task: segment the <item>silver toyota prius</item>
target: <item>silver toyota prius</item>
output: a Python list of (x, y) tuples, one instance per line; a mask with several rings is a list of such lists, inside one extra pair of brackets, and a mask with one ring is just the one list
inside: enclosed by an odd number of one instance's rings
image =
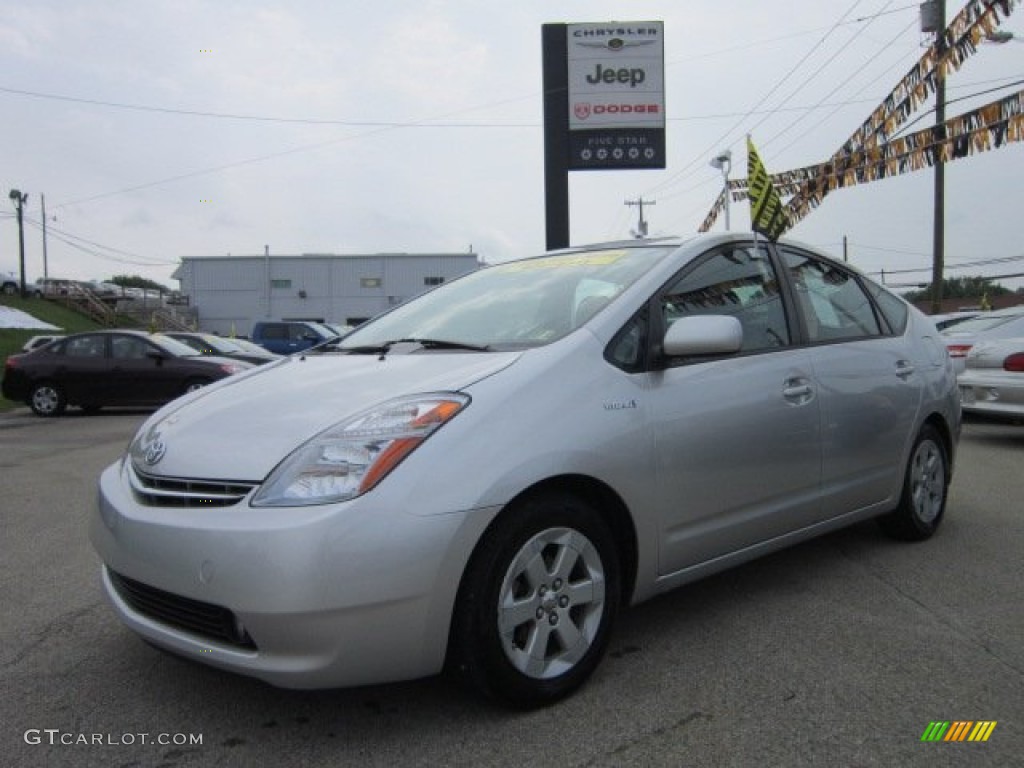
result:
[(198, 661), (291, 688), (341, 687), (417, 678), (448, 669), (497, 699), (521, 707), (544, 705), (569, 694), (595, 672), (622, 608), (725, 568), (867, 518), (876, 518), (884, 532), (907, 541), (930, 537), (942, 522), (960, 429), (960, 409), (954, 369), (933, 322), (906, 303), (845, 265), (793, 240), (772, 244), (728, 232), (679, 240), (639, 240), (578, 248), (486, 267), (404, 303), (340, 339), (234, 377), (172, 402), (146, 420), (123, 458), (103, 472), (90, 537), (102, 561), (102, 585), (120, 620), (152, 644)]

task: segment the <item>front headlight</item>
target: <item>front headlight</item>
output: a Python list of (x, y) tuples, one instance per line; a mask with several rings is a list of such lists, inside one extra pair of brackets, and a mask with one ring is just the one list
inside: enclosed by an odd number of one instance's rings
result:
[(411, 396), (390, 401), (363, 412), (329, 428), (299, 447), (272, 471), (251, 502), (255, 506), (302, 506), (342, 501), (368, 492), (430, 435), (453, 417), (469, 403), (469, 397), (461, 394), (445, 394)]

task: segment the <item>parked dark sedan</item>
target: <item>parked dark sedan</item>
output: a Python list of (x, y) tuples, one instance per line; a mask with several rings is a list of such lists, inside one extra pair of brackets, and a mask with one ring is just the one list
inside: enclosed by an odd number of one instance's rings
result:
[(117, 330), (75, 334), (27, 353), (11, 356), (6, 360), (1, 392), (6, 399), (27, 403), (39, 416), (58, 416), (70, 405), (76, 405), (88, 411), (94, 411), (105, 405), (155, 405), (165, 403), (185, 393), (254, 366), (244, 361), (201, 355), (182, 343), (162, 335), (130, 330)]
[(281, 358), (282, 356), (255, 345), (242, 346), (235, 339), (222, 337), (207, 333), (168, 331), (166, 335), (185, 344), (201, 354), (225, 357), (230, 359), (246, 361), (257, 365), (267, 363)]

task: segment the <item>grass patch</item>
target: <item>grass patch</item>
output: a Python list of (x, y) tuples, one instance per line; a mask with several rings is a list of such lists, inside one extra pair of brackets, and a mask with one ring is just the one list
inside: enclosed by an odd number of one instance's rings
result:
[[(58, 327), (61, 331), (53, 331), (38, 329), (22, 329), (0, 328), (0, 360), (5, 360), (10, 355), (20, 353), (24, 344), (33, 336), (54, 333), (69, 334), (99, 329), (102, 327), (91, 319), (70, 308), (64, 306), (57, 302), (40, 298), (23, 298), (16, 296), (0, 296), (0, 306), (6, 306), (23, 311), (42, 321)], [(0, 412), (7, 411), (22, 404), (0, 398)], [(128, 319), (122, 319), (122, 327), (133, 327), (133, 323)]]

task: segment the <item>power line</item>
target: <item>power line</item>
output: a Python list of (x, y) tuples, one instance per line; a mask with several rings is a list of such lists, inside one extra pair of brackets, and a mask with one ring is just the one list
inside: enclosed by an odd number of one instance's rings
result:
[[(117, 250), (101, 244), (93, 243), (99, 248), (103, 248), (114, 253), (126, 254), (135, 258), (126, 258), (103, 252), (80, 244), (77, 240), (88, 243), (93, 242), (47, 226), (47, 234), (52, 237), (77, 250), (100, 259), (128, 265), (152, 267), (161, 266), (176, 266), (179, 262), (160, 261)], [(42, 231), (42, 224), (36, 220), (25, 219), (28, 223), (38, 230)]]
[[(821, 74), (841, 54), (874, 22), (877, 17), (872, 17), (868, 23), (858, 29), (856, 33), (834, 52), (830, 58), (821, 65), (807, 78), (787, 97), (783, 100), (783, 104), (797, 94), (808, 84)], [(860, 74), (860, 69), (855, 69), (848, 78), (838, 85), (823, 98), (827, 99), (838, 91), (838, 90)], [(746, 133), (751, 133), (778, 110), (773, 110), (748, 129)], [(797, 124), (798, 119), (763, 144), (768, 144), (775, 139), (784, 134)], [(884, 47), (890, 47), (898, 38), (902, 36), (905, 30), (903, 30)], [(889, 0), (883, 9), (893, 1)]]
[(839, 25), (853, 10), (859, 4), (860, 0), (856, 0), (853, 4), (828, 31), (763, 97), (730, 129), (725, 132), (708, 147), (697, 155), (679, 171), (663, 181), (649, 188), (648, 193), (653, 193), (665, 189), (675, 183), (677, 179), (686, 178), (685, 174), (705, 157), (709, 155), (740, 127), (745, 119), (769, 99), (809, 58), (817, 49), (821, 47), (832, 33), (837, 29)]
[[(1024, 260), (1024, 255), (1019, 255), (1010, 257), (1002, 257), (964, 262), (952, 264), (948, 263), (945, 265), (947, 269), (972, 269), (982, 266), (986, 266), (1019, 262)], [(911, 274), (923, 272), (931, 272), (931, 266), (920, 268), (888, 269), (872, 271), (866, 274), (879, 274), (883, 272), (887, 275), (907, 274)], [(914, 254), (917, 255), (927, 255), (925, 254)], [(863, 248), (868, 246), (859, 246)]]
[[(819, 126), (838, 112), (841, 105), (837, 105), (832, 111), (787, 144), (780, 152), (788, 148)], [(900, 61), (897, 61), (874, 78), (862, 86), (857, 93), (861, 93), (898, 65)], [(912, 22), (902, 29), (887, 43), (883, 46), (882, 51), (890, 48), (916, 23)], [(856, 77), (862, 73), (859, 69), (854, 72), (825, 96), (826, 99), (834, 94)], [(769, 145), (786, 133), (798, 124), (798, 119), (779, 132), (765, 141), (765, 145)], [(820, 107), (824, 100), (815, 107)]]
[[(191, 110), (102, 100), (4, 87), (0, 86), (0, 92), (30, 97), (145, 112), (246, 121), (297, 124), (322, 125), (334, 125), (346, 127), (397, 128), (512, 128), (533, 127), (537, 124), (461, 123), (436, 123), (424, 121), (401, 122), (389, 121), (370, 121), (281, 117), (246, 114), (222, 113), (197, 110)], [(535, 98), (535, 94), (483, 105), (465, 111), (471, 111), (498, 106), (514, 101)]]

